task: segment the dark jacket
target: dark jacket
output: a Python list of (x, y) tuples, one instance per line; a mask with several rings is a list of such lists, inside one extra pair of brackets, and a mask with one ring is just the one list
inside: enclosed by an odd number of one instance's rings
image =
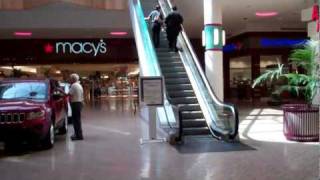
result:
[(174, 11), (172, 12), (166, 17), (165, 22), (166, 25), (168, 30), (176, 31), (180, 32), (181, 30), (181, 26), (183, 22), (183, 18), (178, 12)]

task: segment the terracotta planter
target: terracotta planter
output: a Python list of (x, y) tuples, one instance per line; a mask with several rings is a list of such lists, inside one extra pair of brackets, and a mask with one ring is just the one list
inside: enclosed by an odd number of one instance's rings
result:
[(284, 112), (284, 134), (288, 140), (304, 142), (308, 142), (319, 141), (319, 107), (315, 106), (311, 106), (306, 104), (287, 104), (283, 106), (282, 107), (282, 108)]

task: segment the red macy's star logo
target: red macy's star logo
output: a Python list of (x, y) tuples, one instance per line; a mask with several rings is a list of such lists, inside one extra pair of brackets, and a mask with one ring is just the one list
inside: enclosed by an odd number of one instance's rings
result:
[(54, 49), (54, 47), (49, 43), (45, 45), (44, 48), (45, 53), (49, 54), (53, 53)]

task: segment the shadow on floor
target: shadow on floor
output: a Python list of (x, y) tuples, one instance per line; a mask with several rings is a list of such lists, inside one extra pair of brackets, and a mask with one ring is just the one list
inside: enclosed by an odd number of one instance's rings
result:
[(16, 157), (28, 155), (33, 153), (37, 151), (39, 151), (39, 149), (32, 147), (28, 144), (17, 144), (12, 147), (9, 148), (11, 149), (5, 149), (5, 148), (4, 144), (1, 144), (0, 149), (0, 159), (7, 158), (7, 157), (11, 157), (15, 156)]
[(184, 154), (202, 153), (217, 152), (225, 152), (244, 151), (251, 151), (256, 150), (256, 149), (240, 142), (230, 143), (214, 140), (212, 139), (204, 138), (202, 139), (186, 139), (184, 143), (180, 145), (176, 145), (175, 147), (178, 152)]
[[(56, 147), (54, 147), (50, 149), (46, 149), (41, 147), (41, 146), (29, 143), (23, 142), (18, 142), (8, 149), (6, 148), (4, 143), (0, 143), (0, 160), (4, 158), (11, 157), (16, 157), (28, 155), (41, 152), (53, 150), (52, 149)], [(65, 143), (65, 139), (64, 136), (61, 136), (56, 138), (55, 146), (57, 146), (59, 144)]]

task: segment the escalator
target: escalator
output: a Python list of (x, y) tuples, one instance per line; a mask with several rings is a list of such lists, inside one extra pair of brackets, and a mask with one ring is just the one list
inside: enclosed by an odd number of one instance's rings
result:
[(194, 135), (209, 135), (211, 134), (202, 112), (196, 96), (181, 59), (179, 54), (175, 52), (170, 52), (168, 48), (168, 44), (166, 36), (166, 33), (162, 31), (161, 34), (160, 47), (156, 51), (157, 56), (159, 61), (162, 73), (165, 79), (165, 85), (167, 93), (170, 99), (170, 102), (179, 107), (181, 119), (182, 127), (182, 136)]
[(160, 48), (155, 49), (151, 41), (147, 25), (144, 18), (152, 9), (155, 4), (159, 3), (165, 17), (171, 10), (171, 5), (170, 0), (130, 0), (129, 4), (131, 16), (139, 58), (140, 70), (141, 76), (163, 76), (165, 80), (165, 103), (164, 107), (160, 107), (157, 114), (161, 125), (165, 124), (163, 127), (174, 129), (177, 135), (177, 140), (181, 140), (184, 136), (198, 136), (209, 135), (220, 139), (231, 140), (236, 138), (238, 131), (238, 113), (236, 108), (232, 105), (226, 104), (218, 100), (214, 93), (205, 76), (188, 38), (184, 30), (179, 36), (178, 43), (182, 50), (181, 52), (170, 52), (168, 48), (168, 44), (165, 31), (161, 32)]

